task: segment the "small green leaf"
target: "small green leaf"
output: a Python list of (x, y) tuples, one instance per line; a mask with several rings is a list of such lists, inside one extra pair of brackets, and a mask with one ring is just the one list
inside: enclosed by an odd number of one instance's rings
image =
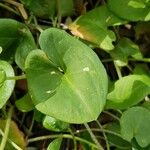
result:
[(141, 59), (143, 58), (138, 46), (129, 39), (127, 38), (122, 38), (118, 43), (115, 48), (114, 50), (110, 51), (110, 54), (114, 59), (118, 66), (126, 66), (128, 63), (128, 57), (131, 56), (136, 59)]
[(46, 116), (43, 121), (43, 126), (47, 129), (51, 131), (53, 131), (58, 132), (67, 130), (69, 128), (69, 124), (61, 121), (49, 116)]
[(53, 140), (49, 145), (47, 149), (48, 150), (60, 150), (61, 142), (62, 144), (62, 139), (60, 138), (56, 138), (58, 139)]
[(21, 111), (23, 112), (27, 112), (33, 110), (34, 108), (34, 104), (33, 106), (32, 100), (29, 94), (28, 93), (20, 99), (15, 102), (17, 103), (15, 103), (17, 108)]
[(149, 128), (150, 120), (150, 111), (147, 110), (147, 109), (140, 107), (133, 107), (131, 108), (130, 108), (126, 111), (123, 114), (120, 121), (121, 127), (121, 133), (124, 139), (125, 139), (130, 142), (131, 142), (132, 139), (135, 138), (137, 142), (141, 147), (145, 147), (149, 145), (150, 143), (150, 132)]
[(14, 71), (10, 64), (5, 61), (1, 61), (0, 59), (0, 108), (2, 108), (5, 104), (11, 95), (14, 88), (15, 82), (14, 80), (6, 80), (8, 76), (9, 77), (15, 76), (14, 75)]
[(99, 7), (92, 10), (88, 12), (84, 15), (80, 17), (72, 24), (69, 27), (72, 33), (73, 34), (92, 43), (98, 47), (99, 47), (107, 51), (110, 50), (112, 50), (114, 47), (112, 43), (116, 38), (115, 39), (115, 34), (110, 30), (107, 29), (108, 26), (113, 26), (123, 24), (125, 23), (125, 21), (117, 17), (110, 12), (105, 5), (100, 7)]
[(99, 115), (105, 105), (107, 89), (107, 76), (104, 68), (99, 59), (93, 51), (83, 43), (61, 30), (53, 28), (43, 31), (40, 37), (40, 46), (45, 52), (38, 50), (31, 52), (27, 58), (26, 63), (26, 71), (28, 83), (30, 94), (37, 109), (41, 112), (62, 121), (72, 123), (79, 123), (88, 122), (96, 119)]
[(108, 99), (106, 104), (106, 108), (124, 109), (129, 107), (138, 103), (146, 97), (150, 92), (150, 78), (148, 76), (144, 75), (129, 75), (125, 77), (123, 77), (117, 81), (116, 81), (114, 85), (114, 89), (109, 93), (108, 92), (107, 99)]
[(147, 2), (146, 4), (146, 0), (118, 0), (120, 1), (116, 0), (108, 0), (108, 8), (115, 14), (121, 18), (126, 19), (132, 21), (146, 21), (150, 20), (150, 8), (148, 4)]

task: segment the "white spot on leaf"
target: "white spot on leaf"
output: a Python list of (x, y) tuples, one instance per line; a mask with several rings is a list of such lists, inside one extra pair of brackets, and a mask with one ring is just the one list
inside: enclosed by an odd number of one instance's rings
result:
[(49, 90), (45, 92), (48, 94), (50, 94), (52, 92)]
[(89, 70), (89, 67), (86, 67), (82, 69), (84, 70), (82, 71), (89, 72), (90, 68)]
[(56, 72), (55, 71), (51, 71), (52, 72), (49, 74), (53, 75), (51, 74), (56, 74)]

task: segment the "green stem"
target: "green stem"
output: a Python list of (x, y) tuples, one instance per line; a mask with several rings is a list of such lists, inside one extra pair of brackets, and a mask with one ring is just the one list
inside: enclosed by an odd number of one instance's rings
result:
[[(92, 128), (91, 129), (94, 133), (94, 131), (97, 132), (103, 132), (111, 134), (119, 137), (122, 138), (122, 136), (121, 135), (117, 133), (106, 129)], [(77, 134), (88, 131), (85, 129), (81, 129), (83, 130), (77, 130), (79, 131), (73, 134)]]
[(105, 150), (103, 148), (99, 143), (96, 137), (95, 136), (87, 123), (84, 123), (84, 125), (89, 133), (91, 137), (99, 149), (100, 150)]
[(5, 9), (19, 16), (20, 16), (18, 12), (8, 6), (4, 4), (0, 3), (0, 7)]
[(114, 65), (119, 79), (123, 78), (122, 77), (121, 71), (118, 65), (114, 62)]
[[(139, 59), (129, 58), (128, 61), (136, 61), (143, 62), (150, 63), (150, 58), (145, 58)], [(115, 61), (111, 58), (107, 58), (109, 59), (103, 59), (102, 62), (105, 63)]]
[(73, 138), (74, 146), (74, 150), (77, 150), (77, 144), (74, 133), (72, 131), (70, 127), (69, 130), (69, 131)]
[(112, 117), (118, 121), (120, 121), (120, 118), (111, 113), (107, 111), (103, 111), (103, 113), (107, 114)]
[[(52, 135), (42, 136), (34, 138), (29, 139), (28, 142), (29, 143), (38, 141), (43, 140), (55, 138), (64, 138), (73, 139), (72, 135), (66, 134), (59, 134), (55, 135)], [(85, 143), (94, 148), (98, 149), (97, 145), (94, 144), (86, 140), (75, 136), (75, 138), (74, 136), (75, 140)]]
[(101, 130), (102, 130), (102, 133), (105, 139), (106, 145), (107, 150), (110, 150), (109, 143), (106, 135), (104, 131), (103, 132), (103, 127), (102, 126), (98, 120), (96, 120), (96, 122)]
[[(17, 150), (24, 150), (21, 148), (15, 143), (8, 138), (7, 137), (7, 141)], [(4, 136), (4, 132), (0, 129), (0, 133), (3, 137)]]
[(0, 149), (0, 150), (4, 150), (5, 148), (5, 147), (7, 140), (9, 132), (10, 127), (11, 119), (13, 112), (13, 107), (10, 107), (9, 111), (8, 112), (8, 116), (6, 122), (5, 128), (4, 135), (1, 142)]
[(26, 75), (24, 73), (23, 75), (17, 76), (15, 76), (7, 77), (6, 80), (19, 80), (26, 79)]

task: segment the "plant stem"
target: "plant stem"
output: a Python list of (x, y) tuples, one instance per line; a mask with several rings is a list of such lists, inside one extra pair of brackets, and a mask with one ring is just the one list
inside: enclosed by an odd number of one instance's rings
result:
[[(17, 150), (24, 150), (21, 148), (15, 143), (8, 138), (7, 137), (7, 141)], [(4, 136), (4, 132), (0, 129), (0, 133), (3, 137)]]
[(20, 13), (24, 19), (25, 20), (29, 19), (28, 18), (28, 15), (25, 9), (24, 8), (23, 4), (20, 3), (13, 0), (6, 0), (4, 1), (12, 5), (13, 5), (18, 8), (18, 9)]
[(5, 148), (5, 147), (7, 140), (9, 132), (10, 127), (11, 119), (13, 112), (13, 107), (10, 107), (9, 111), (8, 112), (8, 116), (6, 122), (5, 128), (4, 135), (1, 142), (0, 149), (0, 150), (4, 150)]
[(98, 120), (96, 120), (96, 122), (101, 130), (102, 130), (102, 133), (105, 139), (106, 145), (107, 150), (110, 150), (109, 143), (106, 135), (104, 131), (103, 132), (103, 127), (102, 126)]
[[(143, 62), (150, 63), (150, 58), (145, 58), (139, 59), (129, 58), (128, 61), (136, 61)], [(102, 61), (103, 63), (108, 62), (110, 62), (115, 61), (111, 58), (107, 58), (109, 59), (103, 59)]]
[(6, 80), (19, 80), (26, 79), (26, 75), (24, 73), (23, 75), (17, 76), (15, 76), (7, 77)]
[[(72, 135), (66, 134), (59, 134), (55, 135), (52, 135), (42, 136), (34, 138), (29, 139), (28, 142), (29, 143), (38, 141), (43, 140), (54, 138), (64, 138), (73, 139)], [(74, 136), (75, 140), (88, 144), (90, 146), (99, 150), (97, 146), (97, 145), (94, 144), (86, 140), (75, 136), (75, 138)]]
[(0, 3), (0, 7), (5, 9), (19, 16), (19, 13), (13, 9), (8, 6), (4, 4)]
[(123, 78), (122, 77), (121, 71), (118, 65), (114, 62), (114, 65), (119, 79)]
[(77, 150), (77, 144), (74, 133), (72, 131), (70, 127), (69, 130), (69, 131), (73, 138), (74, 146), (74, 150)]
[[(92, 128), (91, 129), (92, 131), (99, 132), (103, 132), (111, 134), (119, 137), (122, 138), (122, 136), (121, 135), (117, 133), (106, 129)], [(79, 134), (80, 133), (88, 131), (85, 129), (81, 129), (83, 130), (77, 130), (79, 131), (73, 134)]]
[(91, 137), (99, 149), (100, 150), (105, 150), (103, 148), (99, 143), (96, 137), (95, 136), (87, 123), (84, 123), (84, 125), (89, 133)]
[(111, 113), (107, 111), (103, 111), (103, 113), (107, 114), (112, 117), (118, 121), (120, 121), (119, 117), (118, 117)]

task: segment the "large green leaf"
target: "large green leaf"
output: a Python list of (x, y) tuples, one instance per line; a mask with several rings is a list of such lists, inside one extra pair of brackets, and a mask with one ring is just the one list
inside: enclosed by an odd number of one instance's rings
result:
[(0, 59), (0, 108), (2, 108), (7, 101), (11, 95), (14, 88), (15, 82), (14, 80), (6, 80), (8, 76), (9, 77), (15, 76), (14, 75), (14, 71), (10, 64), (4, 61), (1, 61)]
[(115, 42), (115, 35), (112, 31), (107, 29), (108, 26), (113, 26), (125, 23), (125, 21), (117, 17), (110, 12), (105, 5), (97, 8), (96, 8), (82, 16), (77, 19), (74, 23), (69, 26), (70, 29), (73, 34), (78, 36), (83, 39), (84, 39), (105, 50), (112, 50), (114, 47), (112, 43), (114, 40)]
[(114, 89), (109, 93), (108, 92), (107, 99), (108, 99), (106, 104), (106, 108), (124, 109), (129, 107), (138, 103), (145, 98), (145, 96), (149, 94), (150, 92), (150, 78), (148, 76), (144, 75), (129, 75), (125, 77), (123, 77), (117, 81), (116, 81), (114, 85)]
[(125, 139), (130, 142), (131, 142), (132, 139), (135, 138), (137, 142), (141, 147), (145, 147), (149, 145), (150, 143), (150, 132), (149, 128), (150, 122), (150, 111), (147, 110), (147, 109), (140, 107), (133, 107), (124, 112), (122, 116), (120, 121), (121, 127), (121, 133), (124, 139)]
[(16, 56), (15, 57), (17, 65), (21, 68), (24, 68), (24, 64), (27, 54), (33, 49), (35, 49), (35, 43), (33, 38), (32, 35), (27, 27), (23, 24), (17, 21), (10, 19), (0, 19), (0, 45), (3, 49), (2, 54), (1, 52), (0, 58), (4, 60), (12, 60), (16, 52)]
[(114, 50), (110, 51), (111, 56), (115, 59), (114, 60), (118, 66), (126, 66), (128, 63), (128, 57), (130, 56), (136, 59), (141, 59), (143, 58), (138, 46), (139, 45), (137, 45), (129, 39), (127, 38), (124, 38), (120, 39), (120, 40), (116, 46)]
[[(34, 103), (39, 111), (62, 121), (72, 123), (79, 123), (88, 122), (96, 119), (102, 110), (105, 104), (106, 99), (107, 87), (107, 76), (104, 68), (99, 59), (93, 51), (88, 47), (62, 30), (52, 28), (46, 30), (41, 34), (40, 39), (40, 43), (41, 47), (45, 52), (38, 50), (31, 52), (27, 58), (26, 63), (26, 69), (27, 77), (30, 93), (32, 97)], [(50, 60), (54, 63), (56, 67), (52, 66)]]
[(150, 20), (150, 7), (146, 1), (147, 0), (108, 0), (108, 7), (113, 13), (122, 18), (125, 19), (132, 21), (140, 21), (138, 20), (146, 21)]

